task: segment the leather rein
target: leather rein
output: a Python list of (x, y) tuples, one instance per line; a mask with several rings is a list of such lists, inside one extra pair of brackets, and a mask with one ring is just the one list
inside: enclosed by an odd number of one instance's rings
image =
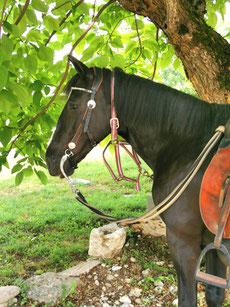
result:
[[(103, 75), (102, 70), (98, 68), (94, 68), (94, 80), (91, 90), (88, 89), (76, 87), (71, 88), (70, 96), (72, 90), (80, 90), (91, 94), (90, 100), (88, 101), (86, 109), (74, 136), (70, 142), (60, 162), (60, 168), (62, 173), (67, 180), (73, 192), (76, 199), (81, 203), (90, 209), (93, 213), (106, 220), (121, 223), (124, 225), (132, 224), (140, 222), (145, 222), (156, 217), (162, 213), (175, 203), (176, 200), (180, 197), (197, 173), (203, 164), (206, 158), (213, 148), (219, 141), (222, 137), (224, 132), (224, 127), (222, 126), (218, 127), (214, 135), (208, 142), (189, 170), (187, 174), (167, 197), (150, 211), (138, 217), (123, 218), (119, 218), (107, 215), (89, 204), (76, 186), (72, 178), (66, 175), (64, 169), (64, 165), (67, 160), (69, 160), (72, 166), (76, 168), (76, 163), (74, 163), (74, 154), (71, 150), (75, 149), (82, 133), (87, 133), (92, 147), (93, 147), (97, 144), (89, 130), (89, 124), (92, 111), (96, 106), (95, 96), (103, 80)], [(139, 181), (140, 175), (144, 175), (153, 178), (147, 172), (142, 169), (140, 161), (135, 151), (132, 148), (132, 152), (125, 146), (130, 144), (129, 143), (118, 138), (119, 121), (117, 117), (114, 101), (114, 75), (112, 71), (111, 80), (111, 117), (110, 121), (111, 131), (111, 140), (106, 146), (103, 152), (103, 159), (107, 168), (115, 181), (124, 180), (130, 181), (136, 183), (136, 189), (140, 190)], [(139, 171), (138, 178), (135, 179), (124, 176), (121, 164), (119, 146), (125, 149), (125, 150), (137, 165)], [(105, 158), (105, 152), (111, 143), (115, 148), (115, 154), (117, 167), (119, 176), (117, 177), (109, 165)]]

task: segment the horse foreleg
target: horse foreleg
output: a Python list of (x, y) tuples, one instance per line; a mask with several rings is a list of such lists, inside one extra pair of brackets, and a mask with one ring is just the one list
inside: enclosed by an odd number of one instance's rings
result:
[(200, 238), (196, 237), (190, 237), (176, 234), (168, 229), (167, 230), (167, 237), (168, 243), (173, 260), (175, 268), (177, 272), (178, 280), (178, 306), (183, 307), (197, 307), (197, 284), (195, 280), (195, 271), (197, 262), (200, 252)]
[[(226, 272), (226, 267), (221, 261), (219, 258), (216, 250), (212, 250), (206, 254), (206, 272), (213, 275), (225, 278)], [(221, 307), (223, 303), (224, 299), (225, 290), (221, 288), (210, 285), (206, 285), (206, 300), (209, 307)]]

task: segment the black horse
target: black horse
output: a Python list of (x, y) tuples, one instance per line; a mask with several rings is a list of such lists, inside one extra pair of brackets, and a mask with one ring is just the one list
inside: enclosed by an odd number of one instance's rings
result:
[[(113, 71), (114, 79), (114, 101), (120, 126), (118, 131), (120, 135), (132, 145), (135, 150), (154, 172), (153, 199), (156, 204), (162, 201), (185, 176), (193, 163), (218, 126), (225, 125), (230, 116), (230, 106), (226, 105), (211, 104), (161, 84), (156, 83), (134, 75), (128, 75), (118, 68)], [(71, 56), (71, 61), (78, 73), (68, 82), (66, 89), (69, 97), (60, 117), (54, 134), (46, 153), (47, 166), (51, 175), (56, 176), (61, 175), (59, 164), (70, 141), (77, 138), (77, 146), (73, 149), (74, 159), (65, 163), (65, 171), (67, 175), (72, 175), (75, 167), (92, 149), (92, 141), (97, 144), (110, 133), (111, 103), (111, 80), (112, 72), (107, 69), (91, 69)], [(178, 277), (178, 288), (179, 306), (188, 307), (197, 307), (197, 284), (195, 278), (195, 269), (202, 246), (212, 242), (214, 237), (207, 229), (202, 220), (199, 208), (199, 194), (202, 177), (206, 168), (217, 148), (216, 146), (206, 160), (204, 164), (181, 197), (165, 212), (161, 216), (166, 225), (167, 233), (167, 240)], [(91, 113), (91, 117), (86, 129), (76, 132), (79, 126), (86, 124), (84, 119), (90, 93), (72, 88), (78, 87), (90, 90), (95, 82), (95, 71), (100, 73), (103, 79), (102, 83), (97, 85), (95, 98), (96, 106)], [(206, 272), (223, 277), (226, 273), (226, 267), (220, 260), (215, 250), (207, 254), (206, 261)], [(209, 285), (206, 288), (206, 299), (208, 306), (222, 306), (224, 298), (224, 289)]]

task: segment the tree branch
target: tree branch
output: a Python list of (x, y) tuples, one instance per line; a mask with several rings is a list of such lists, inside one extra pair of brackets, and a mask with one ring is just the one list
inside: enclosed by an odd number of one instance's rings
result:
[(8, 20), (8, 18), (10, 15), (15, 5), (15, 1), (11, 6), (11, 7), (6, 17), (5, 18), (4, 22)]
[(110, 34), (106, 42), (106, 45), (108, 43), (112, 36), (114, 32), (119, 25), (124, 19), (132, 17), (133, 16), (126, 16), (122, 18), (116, 23), (116, 24)]
[[(151, 80), (154, 80), (156, 72), (157, 66), (158, 54), (157, 52), (157, 57), (155, 63), (154, 62), (154, 67), (152, 76)], [(156, 33), (156, 40), (158, 43), (159, 37), (159, 29), (157, 26)]]
[(7, 1), (8, 0), (4, 0), (3, 7), (2, 6), (2, 11), (0, 23), (0, 39), (1, 37), (1, 33), (3, 21), (3, 18), (4, 14)]
[(66, 5), (67, 4), (72, 2), (72, 0), (69, 0), (65, 2), (58, 6), (53, 9), (52, 8), (52, 12)]
[(136, 29), (137, 34), (139, 43), (139, 50), (140, 50), (139, 54), (135, 60), (133, 61), (128, 65), (125, 67), (127, 68), (134, 64), (140, 57), (142, 54), (142, 45), (140, 36), (138, 27), (137, 23), (136, 14), (134, 14), (135, 23)]
[(17, 25), (21, 20), (26, 12), (27, 9), (30, 3), (30, 0), (26, 0), (25, 4), (19, 16), (15, 22), (15, 25)]
[[(61, 21), (59, 24), (59, 27), (61, 27), (70, 15), (71, 15), (72, 11), (71, 9)], [(53, 36), (53, 35), (58, 31), (54, 30), (49, 37), (46, 42), (45, 45), (46, 46), (48, 45), (50, 41)], [(81, 0), (77, 2), (75, 6), (76, 9), (83, 1), (84, 3), (84, 0), (83, 0)]]

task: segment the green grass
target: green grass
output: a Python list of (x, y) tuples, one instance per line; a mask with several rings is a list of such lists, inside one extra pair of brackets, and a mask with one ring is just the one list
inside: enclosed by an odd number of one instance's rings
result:
[[(76, 201), (66, 181), (59, 178), (53, 178), (49, 176), (49, 181), (46, 186), (42, 185), (35, 175), (25, 179), (20, 186), (15, 187), (13, 178), (0, 181), (0, 285), (14, 284), (34, 273), (42, 273), (46, 271), (59, 271), (76, 264), (78, 262), (87, 258), (89, 234), (92, 228), (100, 226), (106, 223)], [(83, 178), (91, 181), (89, 185), (79, 185), (78, 187), (86, 198), (89, 203), (101, 210), (111, 215), (120, 217), (137, 216), (145, 212), (147, 194), (150, 194), (152, 184), (150, 179), (142, 176), (141, 183), (141, 193), (136, 193), (133, 183), (123, 182), (115, 183), (102, 162), (86, 162), (82, 161), (73, 178)], [(124, 158), (124, 172), (129, 175), (136, 176), (137, 172), (134, 164), (128, 159)]]

